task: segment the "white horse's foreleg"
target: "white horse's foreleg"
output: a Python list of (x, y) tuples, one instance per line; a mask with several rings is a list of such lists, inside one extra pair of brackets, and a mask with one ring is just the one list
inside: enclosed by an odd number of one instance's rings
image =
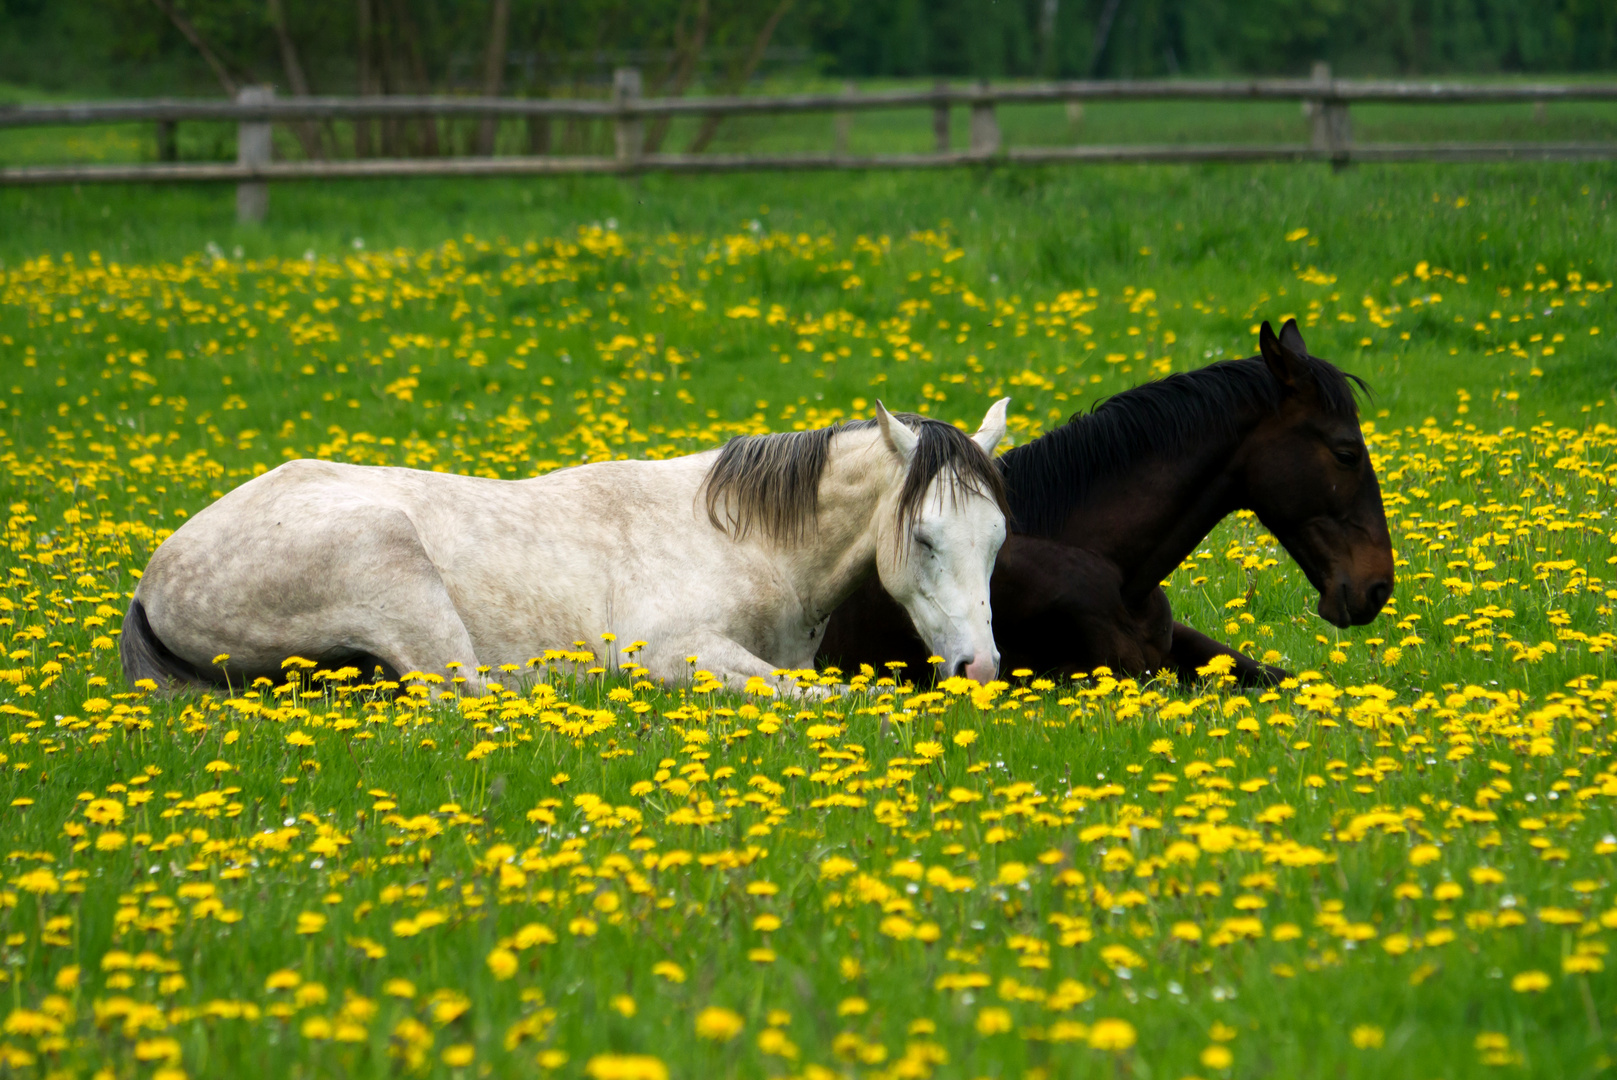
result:
[[(792, 695), (801, 693), (794, 680), (775, 676), (776, 666), (757, 656), (733, 639), (714, 632), (697, 631), (680, 637), (677, 641), (653, 647), (642, 660), (654, 676), (673, 683), (686, 682), (694, 670), (704, 670), (713, 674), (733, 690), (742, 691), (752, 678), (761, 678), (778, 693)], [(697, 658), (693, 665), (688, 658), (693, 656)]]

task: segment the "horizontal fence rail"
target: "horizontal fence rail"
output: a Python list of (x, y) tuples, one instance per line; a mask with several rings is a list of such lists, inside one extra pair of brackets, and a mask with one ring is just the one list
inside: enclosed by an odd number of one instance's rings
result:
[(0, 127), (87, 125), (130, 122), (220, 121), (224, 122), (402, 118), (424, 116), (446, 118), (535, 117), (612, 119), (626, 117), (783, 114), (801, 112), (838, 112), (930, 107), (1055, 103), (1193, 100), (1220, 101), (1331, 101), (1380, 104), (1509, 103), (1617, 101), (1617, 84), (1517, 84), (1503, 85), (1341, 80), (1174, 81), (1066, 82), (1013, 86), (754, 96), (729, 96), (626, 100), (550, 99), (419, 96), (302, 97), (250, 104), (227, 101), (168, 99), (103, 103), (0, 106)]
[[(945, 168), (972, 164), (1325, 162), (1339, 168), (1358, 162), (1459, 161), (1588, 161), (1617, 159), (1617, 142), (1502, 142), (1354, 143), (1349, 110), (1353, 104), (1411, 104), (1617, 102), (1617, 83), (1492, 84), (1334, 79), (1325, 65), (1317, 63), (1310, 79), (1078, 81), (995, 86), (983, 84), (883, 91), (644, 99), (637, 69), (618, 70), (610, 100), (405, 96), (275, 98), (269, 87), (245, 87), (234, 101), (165, 100), (0, 106), (0, 129), (146, 122), (157, 124), (158, 163), (0, 166), (0, 185), (118, 182), (234, 182), (238, 185), (238, 216), (247, 221), (263, 218), (271, 181), (385, 178), (629, 174), (642, 172), (713, 173), (760, 170)], [(1310, 141), (1292, 144), (1152, 144), (1004, 147), (995, 111), (997, 106), (1129, 101), (1304, 102), (1311, 125)], [(273, 125), (423, 119), (599, 120), (612, 124), (615, 154), (272, 160), (270, 133)], [(713, 125), (723, 117), (817, 113), (836, 115), (835, 149), (828, 153), (657, 153), (644, 151), (646, 124), (696, 116)], [(846, 151), (851, 115), (862, 110), (931, 109), (935, 147), (932, 152), (859, 154)], [(182, 121), (238, 124), (237, 162), (176, 162), (174, 126)], [(969, 147), (950, 147), (949, 109), (969, 109)]]
[[(236, 182), (324, 179), (610, 174), (647, 172), (716, 173), (756, 170), (877, 170), (942, 168), (999, 161), (1014, 164), (1104, 163), (1183, 163), (1338, 162), (1332, 151), (1315, 149), (1306, 144), (1132, 145), (1014, 148), (990, 156), (971, 152), (883, 154), (647, 154), (629, 161), (607, 156), (529, 156), (321, 161), (281, 161), (255, 165), (224, 162), (202, 163), (24, 166), (0, 169), (0, 183), (19, 184), (172, 181)], [(1617, 160), (1617, 143), (1530, 143), (1355, 144), (1347, 159), (1356, 163)]]

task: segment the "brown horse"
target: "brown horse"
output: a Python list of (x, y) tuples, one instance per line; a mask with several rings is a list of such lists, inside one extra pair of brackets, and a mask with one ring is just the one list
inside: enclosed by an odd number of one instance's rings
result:
[[(1309, 353), (1293, 320), (1276, 336), (1266, 321), (1260, 330), (1260, 357), (1225, 361), (1131, 389), (998, 459), (1007, 483), (1013, 530), (998, 554), (991, 587), (994, 632), (1004, 670), (1077, 673), (1105, 665), (1120, 674), (1143, 675), (1167, 668), (1188, 681), (1216, 655), (1234, 657), (1234, 675), (1247, 684), (1272, 683), (1286, 675), (1175, 621), (1161, 583), (1228, 513), (1249, 508), (1295, 559), (1319, 594), (1318, 615), (1338, 627), (1369, 623), (1393, 592), (1394, 561), (1378, 483), (1360, 429), (1353, 390), (1364, 383)], [(824, 665), (906, 661), (910, 672), (925, 671), (927, 655), (903, 611), (869, 580), (832, 615), (818, 659)]]

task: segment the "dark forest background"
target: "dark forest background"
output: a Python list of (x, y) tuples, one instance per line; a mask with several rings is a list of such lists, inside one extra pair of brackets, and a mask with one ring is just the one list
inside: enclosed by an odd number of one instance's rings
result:
[(634, 63), (645, 71), (647, 93), (723, 92), (761, 78), (1006, 77), (1086, 78), (1247, 74), (1302, 75), (1317, 58), (1346, 75), (1474, 74), (1599, 71), (1617, 65), (1617, 4), (1610, 0), (0, 0), (0, 85), (87, 94), (214, 94), (250, 82), (274, 82), (282, 94), (468, 92), (545, 95), (600, 94), (616, 64)]

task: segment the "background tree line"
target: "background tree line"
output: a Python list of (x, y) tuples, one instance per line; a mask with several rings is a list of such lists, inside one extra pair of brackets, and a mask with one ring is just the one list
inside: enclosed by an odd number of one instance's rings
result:
[(1138, 77), (1158, 75), (1303, 74), (1314, 59), (1327, 59), (1342, 74), (1406, 74), (1598, 71), (1617, 65), (1617, 4), (1609, 0), (0, 0), (0, 83), (97, 94), (214, 93), (251, 82), (274, 82), (282, 94), (472, 92), (543, 95), (600, 94), (614, 64), (633, 61), (645, 71), (647, 94), (727, 91), (784, 68), (794, 73), (837, 77)]

